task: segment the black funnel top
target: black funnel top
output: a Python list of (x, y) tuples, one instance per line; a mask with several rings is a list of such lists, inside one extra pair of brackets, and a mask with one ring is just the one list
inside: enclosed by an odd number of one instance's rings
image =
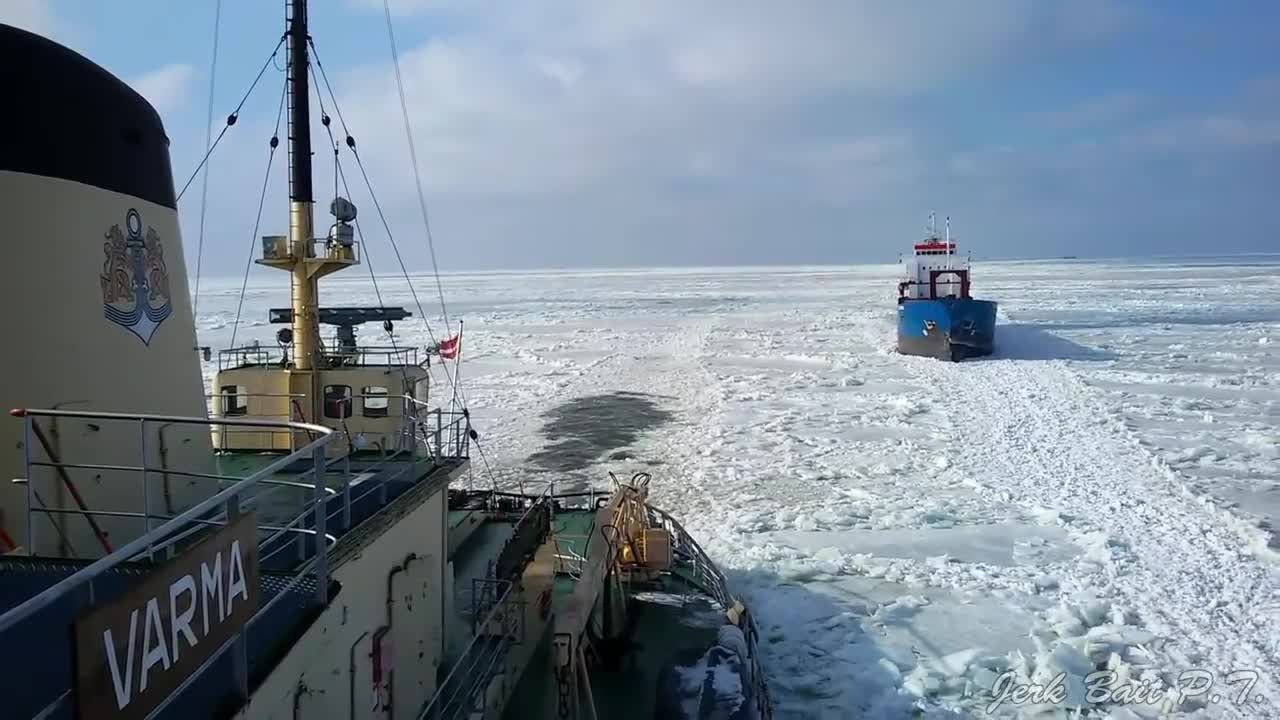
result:
[(48, 39), (11, 26), (0, 24), (0, 84), (5, 100), (0, 111), (0, 169), (74, 181), (140, 198), (167, 207), (177, 207), (167, 139), (160, 117), (148, 101), (115, 76), (79, 54)]

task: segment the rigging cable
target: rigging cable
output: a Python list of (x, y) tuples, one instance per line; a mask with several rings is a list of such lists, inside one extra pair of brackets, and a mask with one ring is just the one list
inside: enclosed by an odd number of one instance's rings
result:
[[(340, 146), (333, 134), (330, 117), (327, 113), (314, 66), (310, 70), (321, 115), (321, 122), (329, 138), (334, 154), (334, 196), (338, 196), (339, 181), (348, 200), (352, 197), (340, 160)], [(385, 312), (386, 308), (376, 278), (360, 222), (357, 217), (353, 222), (358, 239), (363, 249), (362, 260), (369, 269), (370, 277), (379, 309)], [(403, 387), (406, 394), (414, 393), (414, 388), (410, 387), (407, 370), (403, 364), (401, 367)], [(400, 352), (393, 330), (386, 330), (394, 355), (399, 356)]]
[[(315, 82), (318, 103), (321, 113), (321, 122), (326, 131), (334, 151), (335, 175), (334, 179), (335, 187), (335, 196), (337, 196), (339, 181), (347, 199), (352, 197), (347, 179), (340, 160), (340, 146), (333, 134), (331, 119), (325, 108), (319, 82)], [(362, 259), (369, 269), (370, 278), (375, 294), (379, 309), (386, 311), (386, 307), (376, 277), (368, 250), (368, 245), (365, 241), (360, 221), (356, 218), (353, 223), (358, 240), (363, 248)], [(416, 387), (411, 387), (406, 366), (408, 360), (407, 355), (404, 359), (406, 363), (401, 365), (403, 392), (415, 401)], [(392, 351), (397, 357), (401, 354), (394, 333), (389, 326), (383, 325), (392, 347)], [(355, 152), (354, 140), (348, 132), (347, 143), (352, 149), (354, 156)], [(331, 92), (331, 99), (341, 122), (342, 118), (336, 101)], [(376, 207), (379, 207), (370, 184), (368, 188)], [(429, 376), (434, 376), (433, 368), (428, 364), (427, 371)], [(395, 246), (388, 227), (388, 236), (394, 250)], [(423, 321), (430, 333), (429, 323), (423, 315)], [(311, 69), (311, 75), (315, 81), (315, 70)], [(424, 442), (427, 441), (427, 435), (424, 427)], [(419, 312), (422, 313), (422, 306), (418, 303)], [(444, 374), (448, 377), (447, 368)], [(385, 227), (386, 223), (384, 216), (383, 221)], [(493, 480), (495, 488), (497, 482)], [(414, 414), (416, 416), (416, 408)]]
[(449, 321), (434, 248), (433, 237), (430, 228), (429, 217), (424, 195), (404, 89), (393, 28), (389, 0), (383, 0), (387, 29), (401, 108), (415, 181), (420, 210), (422, 215), (430, 255), (446, 330), (451, 327)]
[[(360, 222), (356, 218), (353, 223), (359, 242), (365, 249), (362, 254), (362, 260), (369, 269), (370, 280), (373, 286), (379, 309), (386, 311), (385, 306), (370, 258)], [(409, 377), (406, 366), (408, 360), (406, 347), (405, 364), (401, 364), (402, 382), (405, 394), (417, 401), (416, 394), (416, 388), (410, 386)], [(335, 164), (337, 175), (348, 198), (350, 197), (350, 190), (341, 164), (337, 159), (337, 147), (335, 144)], [(394, 355), (399, 356), (401, 352), (396, 341), (394, 331), (386, 330)], [(433, 366), (427, 365), (428, 375), (434, 378)], [(427, 438), (427, 432), (424, 427), (423, 432), (424, 443)], [(449, 376), (446, 369), (445, 376)], [(416, 407), (414, 414), (416, 416)]]
[[(340, 180), (344, 192), (349, 199), (351, 195), (348, 182), (338, 156), (340, 147), (333, 136), (330, 120), (325, 111), (322, 98), (320, 102), (321, 107), (322, 123), (329, 135), (331, 143), (334, 147), (336, 176), (335, 183)], [(364, 248), (363, 257), (365, 264), (369, 267), (370, 279), (374, 289), (379, 308), (386, 310), (372, 265), (369, 259), (368, 246), (364, 239), (362, 228), (357, 217), (353, 222), (359, 241)], [(492, 487), (496, 491), (498, 487), (497, 478), (488, 461), (478, 433), (468, 427), (469, 437), (479, 452)], [(370, 184), (368, 188), (385, 228), (387, 224)], [(399, 353), (393, 333), (388, 331), (388, 335), (392, 344), (393, 352)], [(354, 139), (348, 134), (348, 145), (351, 146), (353, 155), (356, 155), (354, 147)], [(521, 493), (525, 492), (522, 476), (518, 480)], [(342, 119), (335, 99), (334, 106), (341, 123)], [(394, 249), (394, 241), (390, 234), (390, 230), (387, 226), (388, 237)], [(402, 367), (402, 371), (407, 385), (407, 371)], [(423, 320), (430, 334), (429, 326), (424, 316)], [(444, 373), (448, 380), (449, 374), (445, 368)], [(455, 399), (458, 387), (454, 384)], [(421, 314), (422, 307), (419, 301), (418, 308)], [(432, 368), (429, 364), (427, 372), (431, 373)], [(469, 416), (464, 408), (464, 415)], [(368, 176), (364, 175), (367, 184)]]
[(267, 69), (271, 65), (286, 37), (282, 35), (280, 40), (259, 71), (253, 82), (240, 101), (235, 110), (228, 117), (226, 123), (179, 193), (176, 198), (179, 202), (203, 167), (226, 133), (228, 129), (236, 123), (240, 111)]
[[(201, 204), (200, 208), (198, 244), (195, 273), (195, 283), (192, 313), (193, 319), (197, 317), (200, 294), (201, 271), (203, 250), (207, 200), (209, 164), (205, 163), (203, 170)], [(213, 32), (212, 55), (210, 68), (209, 91), (206, 127), (206, 153), (210, 152), (214, 106), (216, 74), (221, 6), (221, 0), (217, 0), (215, 6), (215, 14)]]
[[(384, 212), (377, 198), (357, 147), (356, 142), (346, 122), (313, 40), (308, 38), (315, 63), (345, 135), (345, 142), (354, 157), (381, 223), (386, 233), (416, 307), (422, 319), (430, 341), (434, 345), (438, 344), (421, 302), (416, 292)], [(447, 313), (444, 302), (442, 286), (435, 260), (433, 242), (428, 224), (426, 228), (429, 245), (431, 249), (433, 268), (446, 325), (445, 332), (449, 332)], [(493, 486), (497, 488), (497, 478), (487, 460), (477, 432), (470, 430), (469, 437), (479, 450), (483, 464)], [(465, 394), (445, 367), (444, 374), (453, 392), (454, 402), (461, 396), (464, 414), (467, 414)], [(415, 157), (414, 172), (418, 183), (420, 207), (426, 220), (426, 208)], [(345, 192), (350, 196), (350, 190), (340, 163), (336, 164)], [(364, 245), (363, 235), (358, 219), (354, 223), (362, 245)], [(373, 284), (381, 306), (382, 301), (375, 278)], [(330, 125), (322, 121), (333, 140)], [(365, 257), (367, 263), (368, 257), (366, 244)], [(371, 280), (374, 272), (370, 265)], [(403, 105), (403, 92), (401, 87), (402, 109)], [(397, 76), (399, 71), (397, 58)], [(520, 484), (523, 489), (522, 478)]]
[(269, 142), (270, 148), (269, 157), (266, 169), (253, 232), (250, 239), (248, 258), (246, 262), (229, 349), (234, 351), (239, 322), (241, 317), (248, 279), (254, 256), (254, 250), (257, 238), (272, 166), (279, 143), (279, 130), (285, 104), (285, 98), (287, 93), (288, 83), (287, 78), (283, 85), (274, 132)]
[[(421, 212), (434, 278), (436, 284), (447, 336), (451, 329), (439, 271), (420, 172), (400, 67), (389, 0), (384, 0), (383, 4), (387, 30), (399, 98), (415, 181), (419, 206)], [(457, 406), (459, 395), (458, 375), (461, 346), (454, 362), (454, 376), (450, 383), (453, 391), (451, 407)], [(462, 406), (466, 407), (464, 395)]]
[[(310, 41), (313, 56), (321, 77), (329, 94), (336, 113), (346, 135), (346, 143), (356, 160), (357, 164), (393, 250), (412, 297), (426, 328), (428, 337), (432, 345), (438, 344), (415, 288), (411, 280), (404, 261), (385, 215), (373, 189), (368, 174), (358, 150), (355, 140), (347, 124), (314, 43)], [(462, 400), (462, 407), (467, 407), (468, 403), (465, 391), (457, 381), (457, 373), (450, 374), (445, 367), (445, 375), (453, 395), (452, 403), (456, 404), (458, 399)], [(433, 241), (428, 223), (426, 227), (428, 242), (432, 249), (433, 269), (443, 313), (447, 324), (447, 310), (444, 303), (442, 286), (434, 256)], [(420, 207), (425, 211), (425, 202), (420, 194)], [(414, 166), (415, 177), (419, 176), (415, 159)], [(445, 332), (447, 337), (451, 328), (446, 324)]]
[[(434, 346), (438, 343), (419, 297), (411, 281), (405, 264), (380, 203), (377, 198), (357, 147), (356, 142), (346, 122), (313, 41), (311, 43), (312, 53), (321, 77), (329, 94), (336, 113), (346, 136), (345, 142), (356, 161), (375, 208), (386, 233), (416, 307), (423, 322), (429, 339)], [(454, 381), (446, 369), (445, 375), (452, 387)], [(444, 332), (448, 333), (449, 329), (447, 325)]]

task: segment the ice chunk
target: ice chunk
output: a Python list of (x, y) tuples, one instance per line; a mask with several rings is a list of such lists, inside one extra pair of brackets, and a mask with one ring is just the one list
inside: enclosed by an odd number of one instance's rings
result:
[(1115, 650), (1122, 650), (1131, 646), (1142, 645), (1152, 642), (1156, 636), (1151, 632), (1131, 626), (1108, 624), (1090, 628), (1085, 636), (1095, 644)]
[(1034, 584), (1037, 590), (1048, 590), (1057, 589), (1059, 586), (1059, 582), (1056, 577), (1047, 574), (1038, 576), (1034, 581)]

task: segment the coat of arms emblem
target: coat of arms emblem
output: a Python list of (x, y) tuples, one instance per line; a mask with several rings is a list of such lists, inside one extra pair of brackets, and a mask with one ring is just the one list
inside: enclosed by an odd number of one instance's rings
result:
[(105, 233), (104, 251), (105, 259), (103, 273), (100, 277), (103, 292), (104, 314), (107, 319), (131, 331), (147, 345), (158, 327), (172, 312), (168, 272), (165, 264), (160, 236), (154, 228), (147, 226), (144, 237), (142, 220), (138, 211), (132, 208), (127, 211), (124, 231), (119, 224), (113, 224)]

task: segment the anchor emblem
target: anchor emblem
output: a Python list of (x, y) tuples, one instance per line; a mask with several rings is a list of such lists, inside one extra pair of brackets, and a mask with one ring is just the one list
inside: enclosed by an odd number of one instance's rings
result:
[(148, 226), (144, 237), (142, 220), (138, 211), (132, 208), (127, 211), (124, 231), (119, 224), (113, 224), (104, 234), (105, 241), (103, 247), (105, 258), (103, 273), (100, 277), (103, 294), (104, 315), (108, 320), (130, 330), (147, 346), (158, 327), (172, 312), (169, 278), (159, 234), (153, 227)]

